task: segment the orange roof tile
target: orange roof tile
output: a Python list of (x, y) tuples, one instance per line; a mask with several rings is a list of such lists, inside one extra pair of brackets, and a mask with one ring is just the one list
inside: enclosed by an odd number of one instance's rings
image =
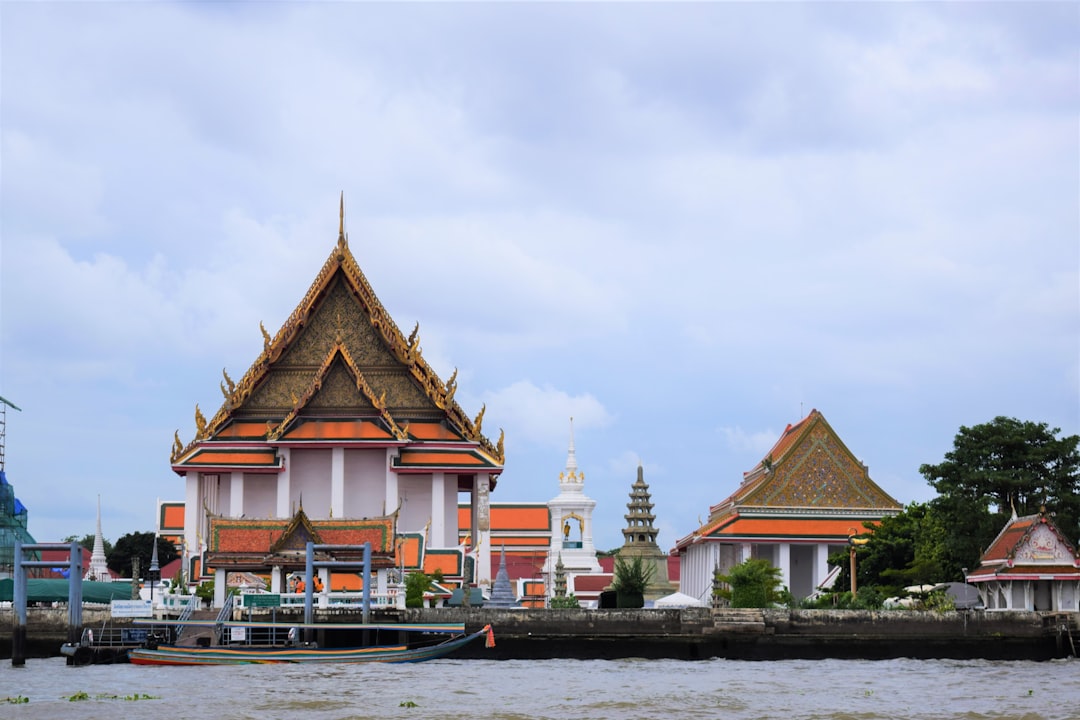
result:
[[(549, 510), (546, 504), (517, 504), (491, 503), (490, 508), (490, 520), (492, 532), (511, 532), (515, 531), (550, 532), (550, 517)], [(471, 510), (469, 504), (463, 504), (458, 506), (458, 527), (466, 529), (471, 528)]]
[(171, 503), (167, 504), (163, 503), (161, 508), (162, 514), (160, 521), (160, 526), (161, 530), (183, 529), (185, 521), (185, 505), (182, 503)]
[(222, 440), (265, 440), (267, 433), (267, 426), (265, 422), (249, 422), (237, 421), (230, 424), (223, 428), (215, 435), (215, 439)]
[(398, 468), (474, 467), (497, 467), (471, 450), (424, 450), (404, 449), (394, 461), (394, 466)]
[(360, 440), (390, 440), (394, 439), (390, 433), (371, 419), (355, 419), (353, 420), (309, 420), (303, 421), (298, 426), (291, 429), (282, 436), (281, 441), (312, 440), (330, 440), (337, 441)]
[(731, 521), (709, 533), (708, 537), (785, 538), (804, 538), (808, 539), (820, 538), (844, 540), (853, 533), (858, 534), (866, 532), (861, 519), (821, 519), (799, 518), (751, 518), (732, 516)]
[(427, 441), (460, 441), (463, 439), (461, 435), (442, 424), (437, 422), (414, 422), (409, 424), (409, 434), (417, 439)]
[(280, 462), (274, 450), (259, 450), (219, 449), (203, 446), (184, 462), (183, 465), (206, 466), (230, 466), (276, 468), (280, 467)]

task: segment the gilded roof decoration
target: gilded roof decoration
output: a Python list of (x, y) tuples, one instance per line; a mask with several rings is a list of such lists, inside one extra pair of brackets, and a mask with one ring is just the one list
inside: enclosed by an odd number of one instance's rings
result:
[(775, 445), (753, 469), (745, 474), (743, 482), (732, 495), (710, 508), (710, 517), (699, 529), (678, 542), (683, 545), (692, 537), (729, 534), (725, 529), (741, 516), (775, 518), (778, 523), (795, 523), (793, 532), (798, 533), (799, 516), (826, 517), (844, 517), (848, 523), (857, 516), (870, 520), (898, 512), (902, 506), (871, 480), (867, 469), (847, 448), (817, 409), (798, 423), (788, 426)]
[(263, 350), (237, 383), (223, 370), (223, 405), (208, 422), (196, 409), (196, 436), (183, 448), (175, 436), (171, 462), (178, 463), (203, 440), (220, 438), (218, 434), (237, 421), (256, 421), (266, 426), (266, 440), (280, 439), (305, 408), (337, 413), (361, 411), (376, 413), (399, 441), (409, 440), (408, 423), (438, 419), (448, 423), (464, 439), (477, 444), (496, 466), (505, 461), (502, 437), (496, 445), (482, 435), (484, 408), (471, 420), (454, 399), (457, 386), (457, 370), (445, 384), (423, 357), (418, 322), (406, 338), (375, 294), (348, 247), (342, 225), (337, 242), (300, 303), (272, 338), (262, 323)]

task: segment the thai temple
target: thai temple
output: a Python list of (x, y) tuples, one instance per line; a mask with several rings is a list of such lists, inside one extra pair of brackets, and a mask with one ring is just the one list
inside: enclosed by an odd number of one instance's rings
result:
[(977, 587), (984, 607), (989, 610), (1020, 610), (1080, 612), (1080, 554), (1059, 529), (1044, 507), (1039, 513), (1020, 517), (1014, 514), (980, 559), (979, 567), (966, 574), (965, 581)]
[(864, 522), (877, 522), (902, 510), (902, 506), (871, 480), (867, 467), (849, 450), (817, 409), (794, 425), (789, 424), (775, 445), (754, 468), (745, 474), (741, 484), (732, 495), (710, 507), (708, 520), (692, 533), (680, 539), (675, 546), (681, 558), (680, 592), (702, 601), (709, 600), (715, 569), (723, 573), (749, 558), (763, 558), (781, 570), (782, 582), (796, 598), (804, 598), (835, 579), (837, 568), (828, 566), (828, 555), (848, 548), (848, 538), (864, 532)]
[[(248, 370), (236, 382), (223, 370), (221, 407), (209, 420), (196, 405), (194, 437), (185, 444), (176, 434), (170, 463), (185, 485), (182, 542), (191, 579), (214, 576), (218, 605), (224, 600), (227, 572), (249, 572), (270, 577), (272, 591), (284, 591), (289, 573), (303, 568), (305, 544), (354, 545), (370, 542), (380, 588), (393, 581), (395, 569), (440, 567), (446, 579), (489, 585), (492, 578), (491, 496), (504, 465), (503, 439), (493, 442), (483, 434), (484, 407), (470, 417), (456, 400), (456, 370), (445, 382), (423, 357), (417, 326), (405, 337), (380, 302), (349, 248), (341, 205), (337, 241), (308, 291), (273, 337), (261, 325), (264, 346)], [(467, 498), (469, 526), (460, 526), (459, 497)]]

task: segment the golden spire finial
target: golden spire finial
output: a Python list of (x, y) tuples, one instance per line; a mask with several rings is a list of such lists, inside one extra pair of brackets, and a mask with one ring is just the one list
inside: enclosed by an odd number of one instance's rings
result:
[(343, 190), (340, 196), (339, 221), (339, 236), (338, 240), (339, 244), (345, 244), (344, 225), (344, 209)]

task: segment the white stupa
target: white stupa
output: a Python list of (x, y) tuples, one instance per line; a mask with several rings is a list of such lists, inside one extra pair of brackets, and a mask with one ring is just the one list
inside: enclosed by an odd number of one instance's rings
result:
[(83, 579), (91, 581), (111, 581), (112, 577), (107, 566), (107, 561), (104, 549), (104, 543), (101, 526), (101, 518), (100, 495), (98, 496), (97, 519), (97, 524), (94, 545), (89, 565)]
[(592, 515), (597, 502), (584, 494), (584, 473), (579, 470), (576, 459), (573, 430), (573, 421), (571, 417), (568, 456), (565, 470), (559, 474), (560, 495), (548, 502), (551, 524), (551, 539), (543, 571), (546, 577), (552, 577), (560, 557), (566, 573), (571, 579), (576, 574), (597, 574), (603, 572), (598, 560), (593, 540)]

